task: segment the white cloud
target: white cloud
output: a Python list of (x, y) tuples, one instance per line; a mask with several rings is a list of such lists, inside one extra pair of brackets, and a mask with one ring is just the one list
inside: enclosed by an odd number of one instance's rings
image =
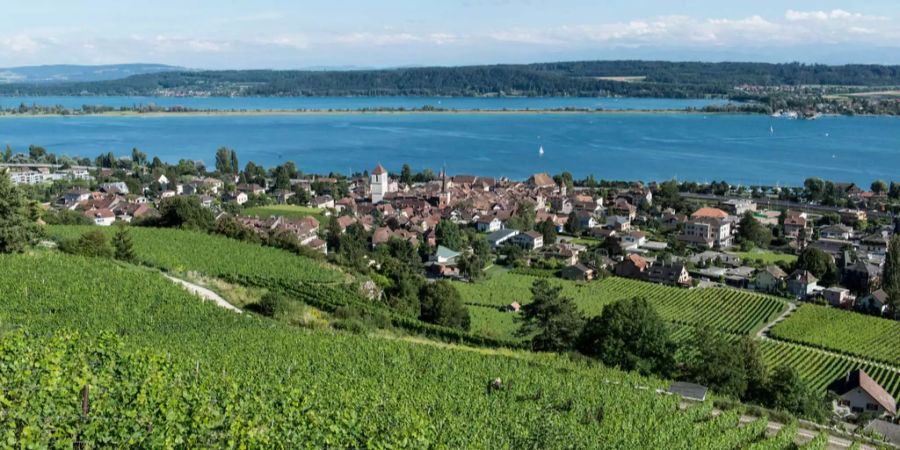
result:
[(854, 13), (839, 9), (834, 9), (830, 11), (799, 11), (788, 9), (785, 14), (785, 19), (792, 22), (801, 21), (808, 21), (812, 20), (819, 21), (824, 21), (835, 20), (842, 21), (865, 20), (887, 20), (887, 17), (877, 16), (869, 16), (858, 13)]
[(4, 38), (0, 38), (0, 51), (14, 53), (34, 53), (40, 50), (43, 46), (35, 39), (25, 34), (18, 34)]

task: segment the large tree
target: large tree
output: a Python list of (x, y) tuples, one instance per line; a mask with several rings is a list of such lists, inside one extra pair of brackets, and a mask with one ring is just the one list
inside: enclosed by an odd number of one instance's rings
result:
[(0, 253), (16, 253), (24, 251), (27, 247), (37, 242), (43, 233), (41, 228), (32, 217), (31, 207), (24, 195), (14, 184), (6, 172), (0, 169)]
[(752, 212), (747, 211), (739, 222), (739, 229), (738, 234), (742, 241), (751, 242), (755, 245), (762, 248), (767, 247), (771, 241), (772, 237), (772, 233), (770, 229), (762, 224), (754, 218)]
[(626, 370), (637, 371), (643, 374), (655, 374), (668, 377), (674, 370), (676, 345), (670, 336), (668, 327), (647, 299), (639, 297), (617, 301), (604, 307), (602, 314), (589, 320), (578, 340), (578, 350), (587, 355), (596, 357), (605, 364), (611, 366), (618, 366)]
[(891, 316), (900, 319), (900, 236), (894, 235), (890, 240), (883, 270), (882, 281), (883, 290), (888, 294), (888, 302)]
[[(731, 342), (725, 335), (705, 326), (694, 329), (694, 334), (685, 347), (683, 354), (683, 378), (690, 380), (709, 387), (720, 393), (729, 395), (739, 398), (744, 397), (749, 385), (746, 363), (744, 356), (740, 350), (749, 349), (753, 347), (739, 347)], [(758, 360), (751, 365), (758, 367)]]
[(420, 319), (426, 322), (466, 330), (470, 329), (470, 316), (460, 297), (459, 293), (453, 285), (446, 281), (438, 281), (431, 283), (426, 283), (420, 293), (421, 304)]
[(212, 229), (215, 223), (215, 218), (212, 212), (208, 208), (204, 208), (200, 203), (198, 198), (193, 196), (177, 196), (164, 199), (160, 202), (159, 210), (160, 216), (155, 222), (149, 224), (166, 227), (190, 229), (206, 231)]
[(534, 281), (531, 289), (533, 300), (522, 308), (522, 325), (519, 331), (520, 336), (532, 336), (532, 349), (539, 351), (550, 351), (561, 352), (571, 350), (574, 346), (584, 324), (584, 318), (571, 298), (561, 296), (561, 286), (551, 284), (548, 280), (542, 278)]
[(818, 248), (808, 247), (801, 252), (795, 265), (796, 269), (808, 271), (827, 285), (837, 282), (837, 268), (833, 257)]
[(435, 230), (436, 239), (438, 244), (456, 251), (460, 251), (465, 247), (466, 241), (466, 237), (457, 224), (447, 220), (441, 220), (436, 227)]

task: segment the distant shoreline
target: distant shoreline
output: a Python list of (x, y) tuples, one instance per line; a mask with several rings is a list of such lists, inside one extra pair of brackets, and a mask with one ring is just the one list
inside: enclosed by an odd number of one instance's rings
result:
[(109, 117), (178, 117), (253, 116), (328, 116), (351, 115), (409, 115), (426, 114), (449, 115), (608, 115), (620, 114), (675, 115), (679, 114), (702, 115), (760, 115), (752, 112), (728, 111), (708, 111), (681, 109), (625, 109), (607, 110), (521, 109), (491, 110), (479, 109), (413, 110), (372, 110), (352, 109), (348, 110), (326, 109), (315, 109), (293, 110), (271, 109), (273, 110), (251, 110), (187, 111), (183, 112), (171, 111), (146, 112), (128, 111), (111, 111), (95, 113), (63, 114), (22, 114), (0, 113), (0, 118), (12, 118)]

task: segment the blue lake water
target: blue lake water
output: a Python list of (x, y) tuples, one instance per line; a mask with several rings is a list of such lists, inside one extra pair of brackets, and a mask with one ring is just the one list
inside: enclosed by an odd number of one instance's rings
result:
[[(108, 151), (127, 156), (133, 146), (172, 163), (182, 158), (203, 160), (211, 166), (217, 146), (236, 148), (242, 166), (249, 160), (269, 166), (292, 159), (304, 172), (361, 171), (381, 163), (395, 172), (407, 162), (415, 169), (447, 167), (448, 172), (524, 178), (535, 172), (557, 173), (567, 169), (579, 178), (590, 174), (603, 179), (654, 180), (677, 179), (703, 181), (724, 180), (742, 184), (800, 184), (806, 177), (817, 176), (828, 179), (868, 184), (875, 179), (900, 180), (900, 117), (826, 117), (813, 121), (784, 120), (755, 115), (656, 114), (626, 113), (581, 114), (350, 114), (283, 116), (130, 117), (44, 117), (0, 118), (0, 146), (9, 143), (20, 152), (30, 144), (39, 144), (58, 154), (93, 156)], [(537, 155), (540, 145), (546, 150), (543, 156)]]
[(449, 109), (474, 109), (491, 110), (514, 109), (545, 109), (566, 108), (619, 110), (626, 109), (635, 109), (639, 110), (701, 108), (706, 105), (727, 103), (727, 100), (707, 99), (610, 98), (558, 97), (525, 98), (421, 97), (191, 97), (136, 97), (92, 96), (64, 97), (0, 97), (0, 108), (15, 108), (21, 104), (51, 106), (59, 105), (71, 109), (80, 108), (84, 105), (122, 107), (153, 104), (162, 107), (185, 107), (193, 109), (232, 110), (359, 109), (370, 108), (420, 108), (427, 105)]

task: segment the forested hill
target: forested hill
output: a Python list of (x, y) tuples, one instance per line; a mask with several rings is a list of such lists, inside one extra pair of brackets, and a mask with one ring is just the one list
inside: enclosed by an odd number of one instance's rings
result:
[(900, 86), (900, 66), (858, 65), (835, 66), (794, 64), (621, 61), (586, 61), (513, 65), (414, 68), (358, 71), (280, 71), (258, 70), (225, 71), (169, 72), (138, 75), (118, 80), (64, 83), (45, 85), (19, 83), (0, 86), (0, 95), (227, 95), (250, 96), (374, 96), (378, 95), (469, 96), (504, 95), (531, 96), (600, 96), (681, 97), (730, 96), (738, 94), (735, 86), (799, 86), (822, 85), (851, 86)]

